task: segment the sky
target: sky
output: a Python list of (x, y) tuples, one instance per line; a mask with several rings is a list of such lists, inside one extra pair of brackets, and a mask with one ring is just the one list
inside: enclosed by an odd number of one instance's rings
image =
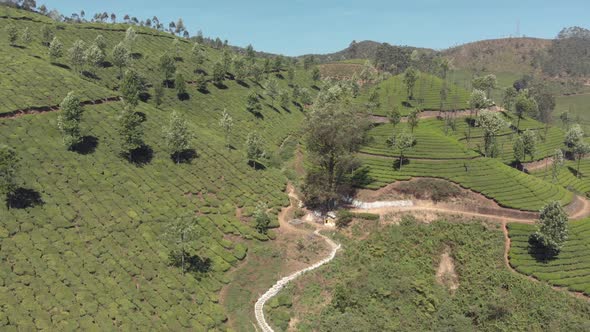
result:
[(242, 46), (252, 44), (256, 50), (292, 56), (313, 53), (331, 53), (347, 47), (351, 41), (371, 40), (393, 44), (442, 49), (477, 40), (523, 35), (531, 37), (552, 38), (564, 27), (576, 25), (589, 28), (590, 0), (490, 0), (486, 1), (466, 0), (355, 0), (174, 0), (170, 1), (154, 0), (45, 0), (37, 1), (38, 5), (43, 3), (50, 9), (56, 9), (66, 16), (84, 9), (88, 18), (96, 12), (114, 12), (120, 19), (126, 14), (142, 19), (156, 16), (166, 24), (181, 17), (192, 36), (201, 29), (205, 36), (227, 39), (231, 45)]

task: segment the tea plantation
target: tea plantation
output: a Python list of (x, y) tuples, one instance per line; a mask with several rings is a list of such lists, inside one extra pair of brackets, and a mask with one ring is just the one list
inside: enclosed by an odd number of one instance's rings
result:
[[(0, 119), (0, 142), (16, 148), (21, 166), (17, 178), (22, 207), (8, 209), (3, 203), (0, 208), (0, 299), (0, 330), (204, 330), (223, 329), (227, 316), (218, 302), (219, 289), (227, 282), (226, 271), (246, 257), (249, 241), (265, 241), (274, 234), (260, 235), (250, 217), (257, 203), (267, 203), (275, 227), (277, 212), (289, 202), (285, 193), (286, 179), (280, 168), (283, 161), (282, 142), (291, 136), (298, 137), (298, 127), (304, 116), (302, 107), (295, 103), (279, 107), (258, 84), (249, 80), (240, 84), (228, 78), (220, 87), (210, 84), (205, 92), (190, 83), (187, 87), (188, 98), (180, 100), (173, 89), (166, 89), (160, 106), (156, 107), (151, 86), (136, 110), (143, 118), (145, 150), (140, 161), (133, 163), (120, 156), (118, 117), (124, 106), (121, 101), (99, 102), (119, 95), (119, 69), (114, 66), (95, 69), (94, 78), (77, 74), (65, 56), (50, 64), (46, 47), (40, 43), (40, 26), (51, 25), (66, 50), (78, 39), (91, 43), (100, 33), (106, 39), (107, 53), (125, 37), (126, 25), (56, 23), (42, 16), (1, 6), (0, 11), (0, 31), (9, 23), (21, 29), (28, 26), (33, 38), (29, 45), (10, 46), (3, 38), (0, 56), (0, 114), (30, 108), (56, 106), (72, 90), (84, 101), (99, 101), (96, 105), (85, 105), (82, 119), (83, 147), (76, 152), (65, 149), (57, 124), (60, 111)], [(134, 61), (128, 66), (144, 77), (149, 86), (163, 79), (158, 68), (159, 57), (168, 51), (177, 55), (176, 66), (188, 82), (194, 80), (196, 67), (190, 57), (193, 44), (180, 39), (178, 54), (174, 49), (171, 35), (137, 27), (137, 37), (132, 47)], [(196, 217), (198, 238), (188, 251), (193, 269), (186, 273), (170, 264), (169, 254), (174, 247), (166, 233), (176, 218)], [(194, 137), (189, 143), (194, 150), (192, 160), (178, 164), (172, 159), (163, 139), (163, 129), (173, 110), (185, 118)], [(260, 132), (268, 157), (265, 169), (256, 170), (248, 164), (245, 154), (245, 138), (252, 131)], [(202, 45), (207, 60), (200, 68), (210, 81), (213, 64), (221, 58), (221, 51)], [(229, 150), (219, 122), (223, 109), (234, 119)], [(253, 92), (258, 93), (263, 104), (257, 115), (247, 110), (246, 99)], [(297, 69), (293, 83), (311, 88), (310, 73)], [(290, 90), (286, 78), (274, 74), (280, 89)]]

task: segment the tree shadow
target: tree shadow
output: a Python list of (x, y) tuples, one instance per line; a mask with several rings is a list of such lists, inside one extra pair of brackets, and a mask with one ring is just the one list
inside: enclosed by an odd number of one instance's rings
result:
[(547, 263), (556, 258), (558, 253), (554, 250), (548, 248), (538, 241), (535, 238), (532, 233), (528, 241), (529, 244), (528, 249), (528, 253), (538, 262), (543, 263)]
[(40, 193), (33, 189), (19, 187), (12, 193), (7, 196), (6, 200), (6, 204), (8, 208), (23, 209), (45, 204), (41, 197)]
[(83, 72), (82, 70), (82, 75), (87, 78), (89, 78), (95, 80), (101, 80), (95, 73), (85, 70)]
[(202, 69), (195, 69), (194, 72), (195, 74), (199, 74), (208, 75), (206, 71)]
[(242, 80), (236, 80), (237, 84), (238, 84), (243, 87), (248, 88), (250, 88), (250, 85)]
[(170, 157), (173, 162), (178, 163), (184, 163), (189, 164), (193, 161), (192, 160), (198, 157), (198, 155), (195, 149), (185, 149), (185, 150), (175, 153), (171, 154)]
[(186, 93), (183, 93), (177, 94), (178, 99), (181, 101), (185, 101), (190, 99), (190, 95), (189, 94), (185, 92)]
[(403, 158), (403, 162), (400, 166), (400, 159), (398, 157), (393, 163), (393, 169), (397, 171), (399, 171), (401, 165), (403, 171), (403, 166), (409, 165), (410, 163), (410, 162), (409, 158), (405, 157)]
[(140, 147), (123, 153), (122, 154), (126, 159), (137, 167), (141, 167), (148, 164), (152, 161), (153, 157), (153, 149), (149, 146), (144, 144)]
[(570, 166), (567, 166), (567, 169), (577, 178), (582, 178), (584, 176), (582, 172), (578, 172), (578, 170)]
[(206, 88), (204, 89), (197, 89), (197, 91), (198, 91), (202, 94), (210, 94), (210, 91)]
[(175, 84), (174, 80), (164, 80), (163, 83), (165, 87), (171, 89), (175, 88)]
[(177, 56), (178, 57), (174, 57), (174, 60), (177, 62), (184, 62), (184, 61), (183, 57)]
[(253, 160), (249, 160), (247, 164), (251, 167), (256, 170), (265, 170), (266, 168), (266, 166), (258, 162)]
[(72, 147), (72, 150), (82, 155), (86, 155), (94, 153), (99, 143), (99, 141), (97, 137), (93, 136), (86, 136), (82, 137), (81, 141)]
[(101, 64), (101, 67), (105, 68), (109, 68), (113, 67), (113, 64), (111, 62), (107, 61), (103, 61)]
[(407, 108), (411, 108), (412, 106), (412, 104), (406, 101), (402, 101), (401, 103), (403, 107)]
[(464, 120), (467, 125), (471, 127), (476, 127), (476, 120), (472, 118), (466, 117)]
[(147, 116), (144, 112), (136, 111), (135, 113), (139, 118), (140, 116), (141, 123), (145, 123), (143, 122), (147, 121)]
[(52, 65), (68, 70), (72, 69), (71, 68), (71, 67), (65, 64), (53, 62), (51, 62)]
[(270, 104), (266, 104), (267, 106), (277, 113), (280, 113), (280, 110), (276, 107), (275, 106)]
[(373, 182), (374, 180), (370, 175), (368, 167), (364, 167), (354, 172), (352, 177), (351, 179), (351, 183), (352, 187), (357, 188), (362, 188), (369, 184)]
[(223, 90), (228, 89), (228, 86), (223, 83), (214, 83), (213, 85), (217, 87), (219, 89)]
[(131, 52), (130, 57), (135, 60), (138, 60), (144, 57), (143, 56), (141, 53), (135, 52), (136, 53), (132, 53)]
[(252, 114), (258, 119), (264, 120), (264, 116), (260, 111), (256, 110), (247, 110)]
[[(184, 251), (185, 263), (185, 270), (188, 272), (202, 273), (206, 273), (210, 271), (212, 264), (212, 260), (209, 258), (196, 255), (191, 255)], [(182, 253), (179, 251), (173, 251), (169, 254), (170, 264), (173, 266), (178, 267), (182, 267)]]
[(230, 74), (229, 72), (225, 74), (226, 78), (230, 80), (235, 80), (235, 75), (231, 73)]
[(288, 108), (284, 106), (281, 106), (281, 107), (285, 112), (290, 113), (291, 113), (291, 110)]
[(26, 47), (19, 45), (10, 45), (14, 48), (25, 49)]
[(140, 100), (145, 103), (147, 103), (151, 98), (151, 94), (147, 92), (142, 92), (140, 93), (139, 94), (139, 100)]
[(275, 74), (276, 77), (282, 80), (283, 78), (284, 80), (284, 76), (280, 73)]
[(314, 85), (311, 86), (311, 88), (317, 91), (320, 91), (320, 87), (318, 87), (318, 86), (314, 84)]

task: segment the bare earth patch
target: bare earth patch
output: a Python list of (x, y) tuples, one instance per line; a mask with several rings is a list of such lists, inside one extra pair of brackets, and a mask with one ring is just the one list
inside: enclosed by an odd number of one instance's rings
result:
[(439, 265), (436, 274), (436, 279), (438, 283), (448, 288), (453, 293), (459, 286), (459, 279), (455, 269), (453, 258), (449, 255), (450, 249), (447, 248), (441, 255)]

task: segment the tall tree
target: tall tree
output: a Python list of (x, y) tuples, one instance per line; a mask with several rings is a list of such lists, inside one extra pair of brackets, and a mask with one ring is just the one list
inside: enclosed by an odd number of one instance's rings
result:
[(278, 95), (279, 89), (278, 82), (275, 78), (271, 78), (266, 82), (265, 89), (265, 93), (271, 98), (271, 102), (274, 107), (274, 102), (276, 98)]
[(491, 97), (491, 92), (497, 85), (497, 80), (495, 75), (493, 74), (488, 74), (488, 75), (477, 77), (473, 79), (472, 84), (473, 88), (479, 90), (485, 91), (486, 93), (486, 98), (490, 99)]
[(225, 78), (226, 71), (224, 70), (224, 66), (221, 62), (217, 62), (214, 64), (213, 71), (213, 83), (218, 86), (221, 86)]
[(281, 106), (286, 109), (289, 105), (290, 99), (288, 91), (284, 89), (283, 89), (279, 91), (278, 95), (280, 103)]
[(113, 64), (117, 67), (119, 68), (119, 78), (123, 78), (123, 68), (124, 68), (128, 65), (130, 58), (129, 51), (126, 45), (122, 42), (120, 42), (113, 48), (112, 55)]
[(516, 97), (515, 104), (515, 112), (517, 116), (517, 131), (519, 130), (520, 120), (524, 118), (525, 115), (531, 116), (535, 116), (538, 111), (538, 106), (535, 100), (528, 95), (528, 91), (524, 90), (519, 93), (520, 94)]
[(510, 86), (510, 87), (506, 88), (505, 93), (504, 91), (503, 105), (506, 110), (510, 111), (514, 111), (513, 107), (514, 107), (516, 100), (517, 95), (518, 97), (518, 92), (514, 87)]
[(418, 78), (419, 74), (419, 72), (413, 67), (409, 67), (405, 70), (404, 74), (403, 81), (406, 86), (406, 90), (408, 98), (411, 100), (414, 98), (414, 88)]
[(524, 152), (525, 156), (530, 156), (531, 160), (531, 162), (534, 158), (536, 151), (537, 140), (538, 141), (537, 135), (534, 131), (527, 129), (522, 133), (522, 137), (524, 149)]
[(86, 47), (85, 43), (81, 40), (77, 40), (73, 45), (68, 51), (70, 63), (73, 65), (76, 71), (80, 73), (85, 63), (85, 51)]
[(513, 144), (513, 154), (515, 162), (519, 165), (524, 161), (525, 157), (524, 143), (521, 135), (518, 135)]
[(541, 246), (548, 250), (550, 255), (552, 256), (559, 253), (568, 237), (568, 216), (558, 201), (553, 201), (546, 204), (540, 212), (540, 217), (538, 221), (538, 230), (531, 235), (531, 242)]
[(255, 60), (255, 51), (252, 45), (250, 43), (246, 48), (246, 56), (249, 62), (253, 63)]
[(190, 142), (194, 136), (190, 131), (189, 126), (185, 119), (180, 116), (176, 111), (172, 111), (168, 125), (163, 127), (165, 142), (168, 150), (177, 163), (181, 162), (182, 153), (190, 148)]
[(180, 257), (180, 263), (183, 275), (186, 270), (185, 266), (191, 244), (199, 238), (199, 228), (194, 217), (180, 217), (165, 229), (167, 229), (165, 235), (166, 237), (172, 245), (170, 256), (173, 265), (176, 265), (177, 258)]
[(4, 196), (6, 200), (8, 209), (10, 206), (8, 197), (14, 193), (17, 188), (17, 184), (16, 179), (19, 167), (19, 162), (18, 157), (16, 151), (12, 148), (6, 145), (0, 144), (0, 194)]
[(232, 55), (229, 49), (224, 49), (223, 53), (222, 54), (222, 63), (224, 74), (230, 71), (232, 63)]
[(158, 107), (162, 104), (165, 91), (161, 81), (157, 80), (153, 83), (154, 91), (154, 101), (156, 105), (156, 107)]
[(52, 27), (48, 25), (44, 24), (43, 23), (40, 30), (41, 34), (41, 41), (42, 45), (49, 46), (55, 36), (55, 33)]
[(177, 94), (177, 96), (181, 99), (185, 98), (187, 94), (186, 86), (186, 82), (182, 74), (183, 73), (177, 72), (175, 78), (175, 87)]
[(60, 40), (56, 37), (54, 37), (50, 44), (49, 51), (49, 55), (52, 62), (56, 62), (55, 61), (63, 56), (63, 45)]
[(500, 114), (496, 112), (486, 111), (482, 111), (479, 115), (477, 120), (477, 124), (483, 129), (484, 133), (484, 155), (487, 157), (495, 157), (494, 153), (495, 145), (495, 139), (497, 134), (504, 128), (508, 125), (504, 120)]
[(174, 59), (167, 53), (164, 53), (160, 58), (159, 63), (159, 67), (164, 77), (164, 81), (165, 81), (167, 87), (170, 88), (170, 81), (172, 77), (176, 71), (176, 67)]
[(142, 92), (143, 88), (143, 84), (142, 79), (136, 71), (132, 70), (126, 70), (120, 89), (123, 98), (126, 103), (133, 109), (138, 105), (140, 93)]
[(262, 111), (262, 106), (261, 104), (257, 93), (253, 91), (248, 95), (247, 100), (247, 109), (249, 112), (258, 113), (261, 109)]
[(107, 43), (106, 38), (102, 35), (100, 34), (95, 38), (94, 43), (101, 51), (104, 54), (106, 54)]
[(235, 78), (237, 81), (242, 82), (246, 79), (247, 73), (247, 68), (244, 60), (241, 56), (237, 56), (235, 57), (234, 58), (233, 63)]
[(70, 92), (63, 100), (60, 105), (61, 113), (58, 117), (57, 121), (59, 130), (61, 131), (64, 145), (70, 150), (80, 143), (82, 138), (80, 128), (80, 124), (83, 112), (83, 108), (81, 106), (80, 101), (74, 92)]
[(8, 24), (5, 29), (8, 40), (10, 45), (13, 46), (15, 45), (18, 38), (18, 32), (16, 26), (15, 26), (12, 24)]
[(233, 119), (229, 113), (224, 109), (222, 113), (222, 115), (220, 119), (219, 124), (222, 129), (224, 133), (226, 144), (228, 150), (231, 150), (231, 133), (234, 123), (233, 124)]
[(21, 36), (21, 40), (23, 44), (28, 46), (31, 42), (32, 41), (32, 37), (30, 31), (28, 27), (25, 27), (22, 32)]
[(266, 153), (264, 149), (264, 143), (263, 139), (258, 132), (253, 132), (249, 133), (246, 140), (246, 156), (249, 161), (253, 162), (255, 170), (258, 164), (260, 164), (262, 160), (266, 157)]
[(130, 51), (131, 50), (132, 50), (137, 37), (137, 36), (133, 27), (129, 27), (126, 31), (125, 37), (124, 39), (124, 43)]
[(374, 113), (380, 106), (380, 98), (379, 93), (377, 89), (373, 89), (369, 95), (368, 102), (367, 100), (366, 106), (369, 112), (370, 113)]
[(572, 126), (569, 129), (566, 133), (565, 137), (564, 142), (569, 149), (573, 155), (575, 147), (583, 143), (584, 141), (584, 132), (580, 126), (580, 125), (576, 124)]
[(394, 132), (396, 127), (400, 122), (401, 120), (401, 114), (399, 110), (399, 107), (395, 106), (392, 109), (387, 115), (389, 123), (393, 126)]
[(94, 69), (97, 68), (101, 67), (105, 59), (105, 55), (104, 54), (97, 45), (94, 44), (85, 50), (84, 55), (85, 62), (91, 66), (91, 71), (94, 72)]
[(122, 152), (130, 157), (133, 156), (131, 152), (143, 146), (143, 130), (142, 126), (143, 120), (141, 116), (134, 111), (131, 105), (127, 104), (123, 109), (118, 119), (119, 124), (118, 131), (120, 138), (120, 146)]
[(575, 146), (573, 150), (575, 158), (577, 161), (577, 165), (576, 176), (579, 178), (583, 177), (582, 176), (580, 172), (580, 167), (581, 159), (583, 159), (589, 152), (590, 154), (590, 146), (587, 142), (582, 141), (575, 145)]
[(419, 122), (419, 115), (420, 111), (417, 109), (413, 109), (407, 117), (407, 123), (410, 128), (411, 132), (412, 134), (414, 129), (414, 128), (418, 126)]
[(562, 123), (566, 130), (567, 132), (570, 128), (571, 123), (572, 125), (573, 120), (569, 112), (565, 111), (567, 112), (562, 112), (559, 116), (559, 117), (562, 122)]
[(312, 70), (311, 76), (313, 81), (317, 84), (317, 82), (321, 79), (321, 75), (320, 71), (318, 67), (314, 67)]
[(266, 204), (262, 203), (258, 203), (255, 210), (254, 211), (253, 215), (255, 222), (255, 227), (259, 233), (264, 234), (266, 234), (268, 229), (270, 225), (271, 220), (267, 212), (268, 208)]
[(194, 61), (197, 67), (197, 70), (201, 69), (201, 67), (205, 61), (205, 54), (201, 47), (202, 46), (198, 43), (194, 43), (193, 47), (191, 51), (193, 58)]
[(415, 145), (415, 137), (410, 133), (404, 131), (391, 140), (393, 142), (392, 146), (398, 150), (400, 154), (399, 159), (399, 171), (401, 172), (404, 161), (404, 153)]
[(553, 183), (557, 182), (560, 171), (564, 164), (564, 155), (562, 150), (560, 149), (556, 149), (553, 154), (552, 161), (552, 179)]

